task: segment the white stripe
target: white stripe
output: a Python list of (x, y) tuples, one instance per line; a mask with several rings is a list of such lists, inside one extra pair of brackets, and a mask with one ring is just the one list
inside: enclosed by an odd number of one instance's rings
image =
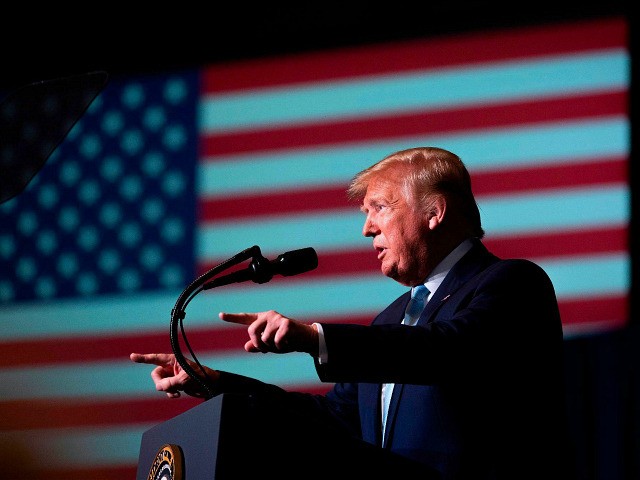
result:
[[(385, 306), (385, 299), (392, 299), (405, 288), (381, 275), (369, 275), (355, 278), (328, 280), (305, 281), (304, 276), (293, 277), (294, 281), (284, 277), (277, 277), (268, 284), (260, 285), (247, 283), (210, 290), (200, 294), (187, 307), (185, 324), (214, 326), (221, 323), (217, 318), (218, 311), (257, 311), (273, 308), (288, 312), (292, 315), (348, 314), (365, 308), (370, 311), (375, 311)], [(171, 313), (180, 292), (152, 295), (110, 297), (76, 302), (61, 301), (41, 302), (30, 302), (0, 306), (0, 338), (12, 340), (64, 335), (80, 337), (114, 332), (134, 334), (168, 328)], [(345, 288), (352, 288), (361, 294), (358, 298), (350, 298), (342, 294)]]
[[(145, 423), (133, 425), (68, 428), (46, 428), (29, 430), (0, 432), (0, 443), (6, 447), (11, 446), (13, 452), (22, 452), (28, 454), (29, 462), (28, 467), (36, 470), (59, 469), (112, 468), (136, 466), (148, 473), (148, 467), (138, 464), (140, 449), (143, 433), (163, 422)], [(606, 321), (565, 327), (565, 338), (584, 334), (610, 330)], [(147, 395), (162, 395), (157, 392), (150, 393), (151, 388), (147, 370), (144, 380), (136, 377), (136, 380), (147, 386)], [(145, 371), (145, 366), (141, 364), (138, 368)], [(263, 362), (269, 357), (262, 356)]]
[[(18, 473), (20, 467), (24, 468), (25, 480), (32, 477), (26, 475), (36, 470), (43, 471), (53, 469), (127, 468), (132, 466), (142, 470), (146, 476), (152, 465), (138, 465), (143, 433), (171, 418), (167, 418), (156, 423), (136, 423), (131, 425), (63, 428), (46, 428), (46, 419), (42, 421), (43, 428), (17, 431), (0, 431), (0, 444), (6, 452), (18, 456), (6, 459), (18, 461), (8, 467), (11, 473)], [(310, 387), (302, 384), (297, 387), (304, 388)], [(154, 392), (156, 397), (164, 394)], [(176, 401), (167, 399), (167, 402)]]
[[(373, 315), (384, 308), (407, 289), (379, 273), (347, 278), (335, 278), (305, 282), (301, 274), (299, 282), (291, 283), (284, 279), (260, 286), (245, 283), (243, 289), (235, 289), (223, 298), (222, 288), (220, 295), (202, 295), (187, 308), (187, 315), (192, 325), (210, 324), (220, 310), (230, 312), (276, 310), (302, 320), (319, 316), (344, 316), (343, 321), (348, 321), (348, 315), (359, 315), (369, 312)], [(553, 282), (559, 299), (613, 293), (625, 293), (630, 284), (630, 260), (627, 252), (610, 254), (582, 256), (539, 262), (540, 266), (547, 272)]]
[(575, 299), (580, 297), (591, 298), (601, 295), (613, 294), (626, 295), (630, 287), (631, 269), (630, 257), (628, 253), (619, 253), (615, 254), (606, 254), (539, 262), (540, 266), (546, 271), (554, 285), (558, 299), (569, 298)]
[[(261, 246), (263, 252), (282, 252), (310, 246), (323, 251), (371, 249), (371, 240), (361, 236), (364, 217), (355, 207), (347, 209), (337, 210), (314, 214), (266, 217), (254, 220), (214, 222), (203, 224), (197, 232), (196, 243), (196, 257), (201, 263), (231, 257), (240, 251), (253, 245)], [(520, 194), (477, 197), (486, 234), (506, 236), (539, 231), (572, 230), (597, 226), (609, 226), (626, 225), (630, 217), (630, 194), (626, 185), (605, 187), (600, 186)]]
[[(127, 357), (120, 361), (104, 362), (87, 362), (78, 364), (58, 366), (24, 367), (0, 369), (0, 397), (3, 401), (29, 399), (77, 399), (90, 400), (98, 397), (103, 401), (117, 401), (126, 396), (139, 395), (157, 398), (161, 393), (157, 392), (150, 377), (153, 366), (133, 363)], [(216, 369), (248, 376), (284, 387), (303, 384), (308, 386), (320, 384), (314, 366), (313, 360), (308, 354), (294, 353), (283, 355), (271, 354), (267, 355), (246, 353), (243, 349), (244, 343), (239, 343), (235, 354), (211, 355), (202, 355), (196, 354), (202, 363)], [(185, 326), (187, 336), (189, 331)]]
[(168, 327), (171, 312), (180, 292), (165, 291), (151, 294), (121, 295), (103, 295), (91, 299), (85, 298), (42, 301), (17, 302), (0, 306), (0, 339), (35, 339), (45, 336), (78, 336), (120, 333), (141, 333), (147, 330), (154, 330), (165, 323)]
[(322, 213), (284, 216), (261, 217), (257, 220), (229, 221), (203, 223), (196, 232), (196, 257), (199, 263), (230, 257), (242, 250), (253, 245), (259, 245), (263, 252), (282, 252), (310, 246), (318, 250), (330, 251), (349, 250), (370, 250), (373, 255), (372, 240), (361, 235), (364, 217), (355, 206), (353, 208), (337, 210), (326, 210)]
[[(257, 285), (250, 282), (233, 286), (226, 286), (204, 292), (196, 296), (186, 309), (185, 328), (200, 326), (216, 327), (224, 325), (217, 317), (218, 312), (260, 311), (274, 309), (301, 320), (325, 316), (340, 317), (347, 322), (350, 315), (375, 314), (404, 292), (406, 288), (379, 274), (307, 280), (303, 274), (296, 277), (276, 277), (269, 284)], [(141, 334), (145, 331), (156, 332), (168, 329), (171, 310), (180, 292), (162, 296), (110, 297), (107, 302), (103, 299), (78, 302), (52, 301), (6, 305), (0, 308), (0, 336), (5, 340), (31, 339), (65, 335), (82, 337), (97, 336), (102, 333)], [(553, 281), (559, 298), (591, 295), (600, 293), (626, 294), (630, 283), (630, 261), (627, 253), (597, 256), (574, 256), (560, 260), (541, 263)], [(101, 377), (89, 377), (92, 383)], [(149, 298), (156, 302), (150, 306)], [(16, 377), (16, 386), (20, 383)]]
[(421, 145), (431, 145), (446, 148), (460, 156), (473, 176), (474, 172), (520, 166), (539, 166), (574, 163), (578, 169), (580, 163), (605, 159), (609, 157), (626, 157), (630, 149), (630, 123), (627, 117), (610, 117), (586, 121), (566, 121), (533, 126), (521, 126), (450, 134), (446, 133), (398, 138), (393, 140), (377, 141), (370, 140), (346, 146), (296, 149), (271, 153), (256, 153), (237, 155), (231, 160), (205, 158), (198, 166), (196, 178), (198, 195), (207, 198), (226, 198), (233, 195), (253, 195), (290, 189), (299, 190), (305, 187), (335, 185), (345, 188), (353, 175), (395, 151)]
[(628, 186), (606, 187), (600, 186), (511, 195), (511, 194), (494, 197), (478, 197), (478, 203), (484, 228), (490, 235), (516, 235), (529, 232), (534, 233), (573, 230), (599, 226), (603, 227), (627, 224), (630, 218), (630, 194)]
[(10, 473), (25, 467), (25, 471), (38, 470), (86, 468), (111, 468), (137, 466), (142, 436), (143, 432), (155, 425), (147, 424), (140, 424), (135, 426), (62, 429), (42, 429), (8, 432), (0, 432), (0, 441), (6, 451), (14, 453), (20, 452), (29, 453), (28, 462), (24, 462), (25, 458), (14, 458), (24, 463), (10, 466)]
[[(66, 366), (21, 367), (0, 370), (0, 397), (4, 400), (17, 400), (27, 398), (119, 398), (123, 395), (142, 394), (153, 390), (149, 373), (153, 367), (132, 363), (127, 357), (119, 361), (85, 363)], [(321, 313), (344, 314), (343, 322), (348, 322), (348, 316), (360, 314), (380, 310), (406, 289), (386, 279), (385, 285), (395, 285), (396, 292), (385, 292), (347, 282), (314, 286), (315, 292), (304, 286), (306, 294), (301, 295), (287, 287), (287, 302), (277, 305), (250, 305), (264, 289), (255, 289), (256, 295), (240, 295), (242, 305), (264, 309), (273, 308), (294, 317)], [(626, 254), (584, 258), (571, 263), (557, 261), (540, 263), (541, 267), (547, 272), (555, 286), (558, 298), (625, 293), (629, 287), (630, 262)], [(311, 357), (306, 354), (271, 355), (250, 354), (243, 351), (243, 344), (239, 344), (237, 354), (203, 355), (199, 360), (210, 367), (249, 376), (285, 387), (289, 385), (319, 383), (315, 371)], [(219, 310), (236, 311), (255, 311), (255, 308), (232, 310), (217, 299), (205, 296), (199, 304), (188, 310), (185, 322), (185, 331), (204, 322), (215, 322), (214, 316)]]
[(204, 99), (199, 114), (202, 133), (221, 132), (282, 124), (321, 121), (345, 117), (354, 118), (431, 108), (456, 107), (500, 100), (514, 100), (624, 88), (629, 85), (630, 59), (625, 49), (619, 48), (586, 53), (561, 55), (523, 60), (496, 62), (462, 67), (431, 69), (413, 73), (400, 72), (355, 79), (312, 83), (308, 86), (283, 86), (246, 90), (241, 93), (220, 93), (207, 95)]

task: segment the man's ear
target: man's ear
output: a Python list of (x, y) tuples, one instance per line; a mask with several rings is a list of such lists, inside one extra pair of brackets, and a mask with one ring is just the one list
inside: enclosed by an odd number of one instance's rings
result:
[(445, 197), (442, 195), (435, 195), (432, 200), (432, 203), (428, 211), (427, 215), (428, 225), (430, 230), (433, 230), (439, 226), (443, 222), (445, 215), (447, 206)]

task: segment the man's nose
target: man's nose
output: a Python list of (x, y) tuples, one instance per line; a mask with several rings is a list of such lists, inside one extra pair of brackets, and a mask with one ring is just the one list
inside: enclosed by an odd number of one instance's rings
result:
[(366, 237), (371, 237), (375, 236), (377, 229), (374, 222), (372, 220), (369, 216), (367, 216), (364, 222), (363, 228), (362, 231), (362, 235)]

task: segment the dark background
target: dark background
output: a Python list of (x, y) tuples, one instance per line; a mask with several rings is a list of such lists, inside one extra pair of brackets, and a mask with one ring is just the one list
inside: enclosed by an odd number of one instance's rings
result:
[(36, 81), (102, 69), (112, 75), (158, 72), (215, 63), (318, 50), (477, 31), (614, 15), (630, 15), (630, 9), (625, 1), (580, 2), (565, 4), (559, 1), (515, 2), (511, 5), (497, 5), (504, 2), (444, 1), (435, 2), (383, 2), (380, 6), (371, 2), (334, 4), (314, 2), (302, 5), (251, 5), (242, 1), (222, 5), (216, 2), (201, 2), (182, 9), (179, 4), (155, 2), (145, 6), (138, 3), (120, 4), (116, 2), (81, 4), (74, 7), (46, 7), (21, 3), (6, 7), (2, 15), (2, 72), (0, 88), (5, 89)]
[(632, 71), (630, 112), (633, 137), (630, 162), (630, 175), (632, 191), (632, 217), (629, 242), (633, 267), (630, 326), (621, 331), (566, 340), (567, 397), (575, 451), (566, 453), (575, 455), (579, 480), (613, 480), (640, 479), (640, 328), (635, 300), (638, 291), (636, 251), (638, 199), (635, 160), (637, 129), (635, 102), (637, 67), (635, 63), (636, 23), (627, 2), (615, 1), (592, 3), (529, 2), (504, 7), (489, 2), (445, 1), (438, 4), (386, 2), (381, 5), (364, 4), (334, 5), (327, 4), (255, 6), (243, 3), (222, 6), (212, 2), (184, 9), (175, 4), (138, 6), (92, 3), (71, 7), (50, 9), (34, 5), (23, 5), (3, 13), (0, 91), (9, 91), (29, 83), (103, 69), (112, 76), (154, 73), (197, 67), (208, 64), (396, 41), (603, 17), (624, 15), (630, 20)]

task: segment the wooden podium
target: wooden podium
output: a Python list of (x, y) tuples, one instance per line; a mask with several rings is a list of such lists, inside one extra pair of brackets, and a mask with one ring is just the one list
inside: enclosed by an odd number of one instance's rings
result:
[(411, 462), (388, 451), (343, 435), (297, 412), (287, 412), (265, 399), (243, 394), (221, 394), (187, 411), (144, 432), (142, 438), (136, 480), (221, 480), (260, 477), (282, 479), (350, 479), (368, 476), (377, 479), (389, 474), (396, 478), (406, 478), (410, 475), (426, 479), (440, 478), (422, 465)]

